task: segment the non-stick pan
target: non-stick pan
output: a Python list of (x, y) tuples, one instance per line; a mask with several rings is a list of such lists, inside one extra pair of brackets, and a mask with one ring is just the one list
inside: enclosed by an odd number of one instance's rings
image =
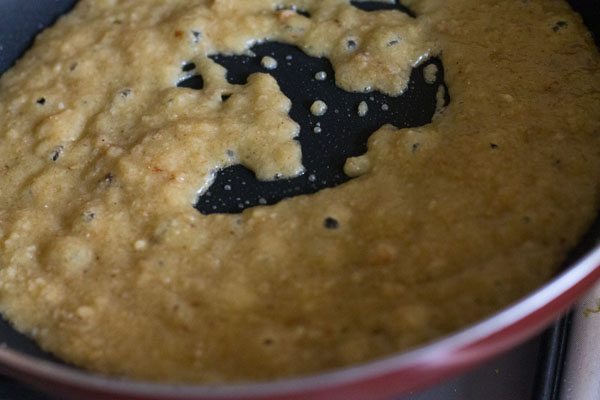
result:
[[(174, 386), (103, 377), (68, 365), (41, 350), (34, 342), (14, 330), (8, 322), (0, 321), (0, 372), (61, 396), (91, 399), (369, 399), (384, 399), (429, 385), (461, 372), (524, 341), (540, 331), (560, 315), (600, 277), (600, 218), (565, 262), (562, 273), (549, 283), (520, 301), (483, 321), (454, 334), (413, 350), (361, 365), (307, 377), (252, 384), (213, 386)], [(260, 59), (264, 55), (274, 56), (281, 66), (271, 72), (294, 105), (289, 115), (303, 127), (300, 137), (307, 173), (298, 178), (267, 183), (256, 181), (251, 172), (239, 166), (220, 171), (210, 191), (201, 197), (195, 208), (201, 213), (236, 213), (250, 207), (273, 204), (291, 196), (313, 193), (326, 187), (333, 187), (351, 179), (343, 174), (343, 162), (347, 157), (363, 154), (369, 134), (386, 122), (400, 127), (419, 126), (429, 122), (435, 110), (435, 95), (443, 80), (443, 62), (433, 58), (427, 63), (436, 63), (442, 72), (435, 83), (425, 82), (422, 66), (414, 70), (407, 93), (394, 99), (379, 93), (357, 94), (344, 92), (333, 84), (333, 70), (327, 60), (308, 57), (298, 49), (279, 43), (264, 43), (253, 48), (258, 57), (230, 57), (217, 55), (213, 58), (228, 69), (228, 80), (233, 83), (244, 83), (249, 74), (261, 70)], [(30, 45), (35, 35), (73, 7), (75, 0), (0, 0), (0, 74), (10, 67)], [(600, 34), (600, 6), (585, 0), (571, 0), (571, 4), (582, 16), (597, 40)], [(182, 67), (187, 76), (177, 85), (200, 90), (203, 85), (202, 77), (195, 72), (195, 66), (190, 62)], [(317, 93), (333, 110), (318, 121), (306, 110)], [(356, 116), (356, 106), (362, 99), (380, 105), (364, 119)], [(382, 8), (395, 8), (411, 13), (398, 4), (361, 2), (354, 4), (368, 11)], [(316, 79), (309, 71), (324, 71), (328, 77), (324, 80)], [(446, 102), (451, 101), (451, 88), (447, 88)], [(319, 135), (309, 134), (317, 129), (325, 133)], [(335, 135), (338, 131), (346, 132), (345, 136)]]

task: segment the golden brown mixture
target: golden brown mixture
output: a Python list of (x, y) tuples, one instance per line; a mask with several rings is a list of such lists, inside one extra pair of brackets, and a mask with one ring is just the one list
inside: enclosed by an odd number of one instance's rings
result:
[[(75, 10), (38, 38), (34, 47), (0, 82), (0, 310), (22, 331), (33, 337), (46, 349), (78, 365), (109, 374), (165, 381), (212, 382), (262, 379), (304, 374), (372, 359), (414, 346), (477, 320), (517, 299), (549, 278), (589, 224), (599, 206), (600, 160), (600, 58), (579, 17), (561, 0), (425, 0), (405, 2), (418, 14), (414, 19), (398, 11), (364, 12), (342, 0), (168, 0), (104, 1), (81, 0)], [(290, 103), (270, 74), (254, 74), (244, 87), (227, 84), (225, 70), (207, 56), (218, 53), (241, 53), (265, 38), (295, 44), (312, 56), (327, 56), (335, 67), (337, 84), (349, 91), (378, 90), (396, 96), (406, 88), (411, 69), (431, 55), (440, 54), (453, 101), (425, 128), (399, 130), (386, 125), (370, 138), (368, 155), (347, 161), (346, 171), (357, 179), (336, 188), (231, 215), (201, 215), (193, 206), (197, 196), (210, 186), (214, 170), (242, 162), (262, 179), (296, 176), (304, 172), (297, 125), (288, 115)], [(185, 61), (194, 61), (206, 82), (202, 91), (176, 88)], [(293, 11), (291, 4), (310, 13), (310, 18)], [(393, 52), (387, 44), (394, 40), (399, 44)], [(357, 47), (348, 52), (349, 37)], [(225, 103), (220, 95), (233, 94)]]

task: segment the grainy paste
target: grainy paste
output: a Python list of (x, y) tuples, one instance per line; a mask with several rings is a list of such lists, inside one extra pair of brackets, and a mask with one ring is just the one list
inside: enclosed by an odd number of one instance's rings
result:
[[(32, 50), (0, 79), (0, 310), (16, 327), (65, 360), (106, 374), (172, 382), (216, 382), (264, 379), (305, 374), (373, 359), (406, 349), (469, 324), (514, 301), (549, 278), (592, 221), (599, 206), (600, 158), (600, 57), (580, 19), (563, 0), (426, 0), (405, 2), (417, 15), (416, 19), (398, 11), (364, 12), (344, 0), (172, 0), (102, 1), (82, 0), (70, 14), (39, 36)], [(287, 115), (291, 104), (268, 73), (253, 74), (245, 85), (227, 84), (225, 70), (207, 56), (218, 53), (241, 54), (263, 39), (295, 44), (308, 54), (330, 58), (338, 85), (348, 91), (378, 90), (392, 96), (405, 91), (412, 69), (432, 55), (440, 55), (452, 101), (428, 126), (401, 130), (385, 125), (370, 138), (367, 155), (349, 160), (345, 170), (357, 178), (336, 188), (231, 215), (201, 215), (194, 207), (197, 197), (211, 185), (215, 170), (241, 162), (263, 180), (304, 174), (297, 124)], [(177, 88), (183, 62), (193, 61), (205, 79), (204, 90)]]

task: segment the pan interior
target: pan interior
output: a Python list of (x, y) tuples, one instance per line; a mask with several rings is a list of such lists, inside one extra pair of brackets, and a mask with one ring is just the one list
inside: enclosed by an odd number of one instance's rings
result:
[[(74, 1), (60, 0), (41, 4), (35, 1), (16, 1), (8, 0), (0, 4), (0, 74), (8, 69), (14, 62), (29, 46), (33, 38), (41, 29), (52, 24), (55, 19), (74, 6)], [(203, 213), (226, 212), (239, 212), (238, 196), (246, 196), (243, 201), (245, 208), (259, 204), (266, 193), (269, 197), (267, 201), (272, 204), (286, 197), (319, 190), (309, 178), (309, 174), (302, 178), (304, 186), (302, 190), (296, 191), (297, 183), (280, 181), (272, 183), (273, 187), (270, 193), (260, 186), (263, 182), (256, 182), (249, 172), (240, 167), (232, 167), (231, 171), (225, 170), (220, 173), (211, 190), (212, 195), (221, 201), (206, 203), (206, 207), (199, 202), (197, 206)], [(406, 107), (418, 110), (425, 108), (425, 112), (417, 113), (418, 121), (399, 118), (388, 122), (400, 126), (419, 126), (429, 122), (435, 106), (431, 101), (431, 93), (418, 89), (411, 89), (422, 83), (422, 70), (416, 69), (413, 76), (411, 88), (399, 101), (405, 102)], [(61, 363), (60, 361), (42, 351), (34, 342), (12, 329), (6, 321), (0, 321), (0, 341), (9, 347), (32, 356)], [(600, 36), (600, 14), (598, 8), (589, 2), (573, 0), (569, 2), (584, 16), (586, 23), (595, 36), (597, 41)], [(596, 245), (600, 236), (600, 218), (569, 258), (565, 268)], [(277, 55), (281, 53), (277, 58), (285, 57), (296, 50), (272, 43), (255, 48), (256, 55), (265, 54)], [(253, 191), (230, 192), (224, 188), (233, 181), (240, 184), (229, 186), (242, 189), (242, 182), (255, 182)], [(315, 124), (311, 115), (297, 116), (307, 122), (301, 123), (303, 132), (307, 135), (314, 130)], [(342, 183), (346, 178), (340, 175), (339, 170), (332, 172), (323, 187), (333, 186)], [(356, 117), (335, 119), (334, 113), (330, 123), (333, 127), (338, 123), (362, 121)], [(319, 70), (328, 70), (327, 60), (308, 60), (317, 64)], [(383, 115), (378, 110), (364, 123), (376, 123)], [(307, 99), (312, 98), (311, 93), (297, 93), (298, 98), (304, 98), (300, 102), (306, 103)], [(357, 141), (354, 153), (359, 152), (364, 145), (365, 139)], [(297, 53), (295, 62), (309, 56)], [(347, 116), (347, 109), (339, 107), (342, 117)], [(325, 168), (318, 170), (325, 174), (331, 173)], [(246, 63), (258, 60), (260, 64), (260, 56)], [(232, 60), (222, 59), (224, 65)], [(295, 96), (290, 88), (288, 96)], [(284, 68), (273, 73), (284, 73)], [(285, 77), (280, 77), (278, 81), (285, 82)], [(331, 81), (326, 81), (324, 85), (331, 85)], [(292, 192), (282, 193), (291, 188)], [(222, 208), (214, 209), (214, 205)], [(233, 197), (227, 201), (227, 196)], [(440, 61), (432, 60), (435, 64)], [(358, 98), (352, 100), (354, 104)]]

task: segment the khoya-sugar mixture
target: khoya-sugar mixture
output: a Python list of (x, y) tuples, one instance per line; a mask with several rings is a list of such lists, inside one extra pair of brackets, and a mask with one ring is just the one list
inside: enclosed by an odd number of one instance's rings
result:
[[(550, 279), (593, 221), (599, 207), (600, 159), (600, 57), (589, 32), (565, 0), (415, 0), (402, 3), (411, 13), (395, 9), (369, 11), (366, 2), (343, 0), (100, 0), (80, 0), (74, 9), (36, 39), (34, 47), (0, 78), (0, 311), (18, 330), (35, 339), (42, 348), (75, 365), (113, 376), (168, 382), (207, 383), (251, 381), (305, 375), (384, 357), (416, 346), (471, 324), (510, 304)], [(293, 104), (272, 74), (287, 61), (280, 57), (252, 57), (251, 47), (268, 41), (294, 46), (310, 57), (330, 60), (336, 85), (345, 92), (366, 94), (351, 112), (361, 119), (392, 106), (371, 104), (368, 93), (397, 97), (409, 90), (411, 73), (435, 56), (443, 65), (445, 83), (438, 88), (438, 109), (430, 123), (407, 129), (384, 123), (370, 135), (366, 152), (345, 160), (346, 182), (308, 195), (291, 196), (274, 203), (243, 207), (236, 213), (201, 213), (195, 205), (210, 190), (219, 171), (239, 164), (252, 171), (256, 180), (282, 182), (308, 174), (298, 136), (302, 126), (289, 115)], [(262, 68), (242, 83), (231, 83), (215, 55), (246, 56)], [(313, 103), (301, 104), (316, 122), (335, 110), (316, 95)], [(202, 90), (177, 86), (190, 73), (203, 77)], [(434, 65), (424, 69), (424, 79), (433, 83), (442, 70)], [(316, 125), (310, 135), (335, 132), (335, 126)], [(317, 82), (326, 78), (324, 71), (305, 71)]]

